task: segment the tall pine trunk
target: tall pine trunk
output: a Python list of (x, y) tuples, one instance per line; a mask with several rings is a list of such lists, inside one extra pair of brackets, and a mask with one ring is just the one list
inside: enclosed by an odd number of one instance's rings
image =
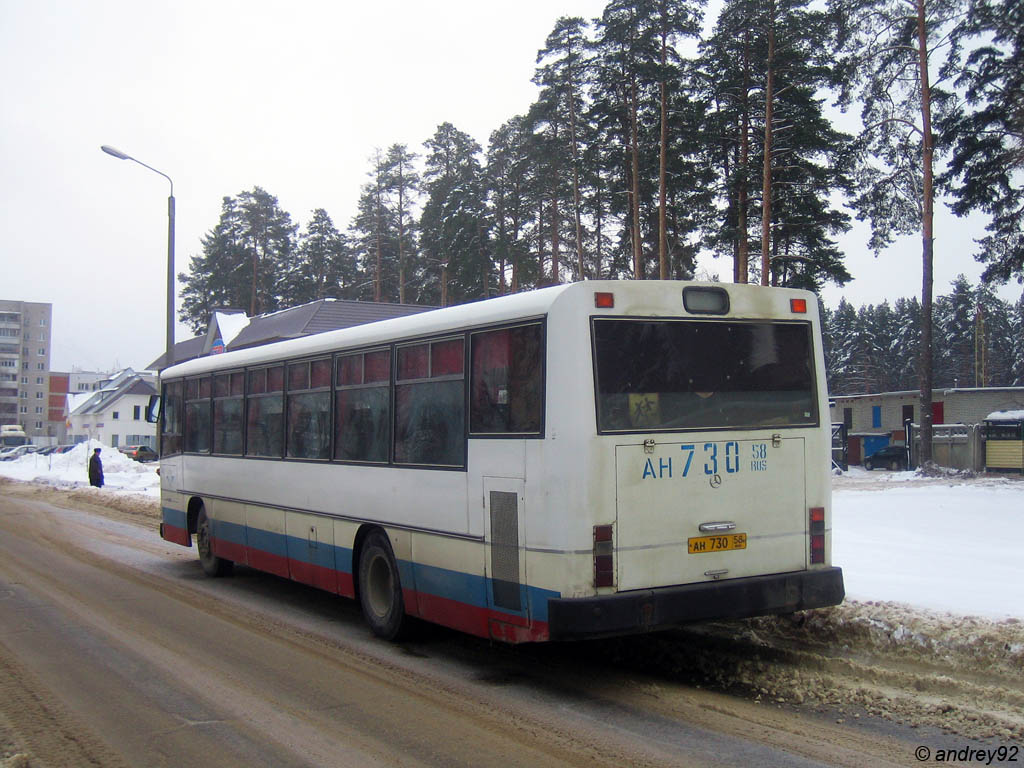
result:
[(775, 28), (774, 0), (768, 0), (768, 43), (765, 98), (764, 164), (763, 169), (761, 259), (761, 286), (769, 286), (770, 270), (771, 225), (772, 209), (772, 160), (774, 80)]
[(931, 125), (930, 84), (928, 66), (927, 30), (925, 20), (925, 0), (916, 0), (919, 68), (920, 72), (922, 127), (923, 131), (922, 146), (923, 194), (922, 219), (922, 308), (920, 405), (921, 409), (920, 450), (920, 464), (932, 460), (932, 404), (933, 372), (932, 349), (933, 344), (932, 303), (933, 281), (933, 155), (934, 151)]
[(638, 99), (636, 77), (631, 74), (630, 79), (630, 156), (631, 180), (630, 203), (632, 220), (634, 275), (634, 279), (644, 279), (644, 266), (642, 260), (641, 229), (640, 231), (639, 172)]
[(399, 284), (399, 304), (406, 304), (406, 299), (405, 259), (404, 248), (404, 202), (405, 182), (404, 167), (403, 162), (400, 158), (399, 162), (398, 199), (398, 264), (399, 270), (398, 274)]
[(584, 267), (584, 255), (581, 220), (581, 197), (579, 189), (579, 164), (576, 109), (575, 108), (575, 95), (570, 88), (569, 96), (571, 144), (572, 152), (573, 178), (573, 196), (574, 218), (577, 258), (578, 279), (583, 280), (585, 276)]
[(737, 193), (737, 228), (738, 232), (737, 253), (735, 269), (735, 282), (746, 284), (749, 280), (749, 244), (747, 214), (748, 206), (748, 180), (750, 113), (749, 95), (750, 85), (750, 31), (745, 29), (744, 34), (743, 63), (743, 81), (739, 168), (739, 183)]
[(666, 77), (667, 55), (667, 17), (665, 5), (665, 0), (661, 1), (661, 64), (662, 70), (660, 80), (660, 121), (659, 186), (659, 278), (663, 280), (668, 279), (667, 226), (666, 207), (667, 143), (668, 132), (667, 127), (667, 88)]

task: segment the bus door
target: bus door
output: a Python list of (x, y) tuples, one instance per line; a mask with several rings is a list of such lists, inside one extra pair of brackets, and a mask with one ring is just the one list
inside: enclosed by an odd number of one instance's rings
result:
[(492, 636), (504, 637), (515, 630), (501, 627), (505, 624), (515, 627), (528, 627), (530, 622), (526, 585), (525, 530), (525, 484), (522, 479), (493, 477), (483, 477), (486, 590)]
[(617, 583), (620, 591), (804, 570), (808, 562), (808, 511), (806, 507), (804, 481), (804, 438), (772, 435), (762, 440), (695, 437), (692, 441), (654, 442), (616, 446), (617, 546)]

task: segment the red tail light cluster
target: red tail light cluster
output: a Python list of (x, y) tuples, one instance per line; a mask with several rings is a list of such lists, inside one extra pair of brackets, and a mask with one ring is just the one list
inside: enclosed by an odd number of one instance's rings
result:
[(593, 550), (594, 560), (594, 587), (609, 587), (614, 585), (613, 540), (613, 525), (596, 525), (593, 530), (594, 540)]
[(825, 511), (823, 507), (816, 507), (809, 510), (810, 549), (810, 563), (817, 564), (825, 562)]

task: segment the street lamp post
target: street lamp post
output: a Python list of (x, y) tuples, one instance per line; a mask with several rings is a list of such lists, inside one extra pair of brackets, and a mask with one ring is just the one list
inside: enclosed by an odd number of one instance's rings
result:
[(102, 145), (102, 151), (116, 158), (124, 160), (130, 160), (164, 177), (170, 183), (170, 194), (168, 200), (167, 274), (166, 319), (166, 339), (165, 368), (174, 363), (174, 264), (175, 238), (175, 200), (173, 190), (173, 181), (168, 175), (109, 145)]

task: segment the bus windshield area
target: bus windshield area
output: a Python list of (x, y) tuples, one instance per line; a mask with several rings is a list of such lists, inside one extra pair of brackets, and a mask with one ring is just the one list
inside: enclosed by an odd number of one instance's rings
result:
[(593, 318), (593, 332), (599, 432), (621, 432), (814, 425), (818, 424), (810, 323), (760, 321), (615, 319)]

